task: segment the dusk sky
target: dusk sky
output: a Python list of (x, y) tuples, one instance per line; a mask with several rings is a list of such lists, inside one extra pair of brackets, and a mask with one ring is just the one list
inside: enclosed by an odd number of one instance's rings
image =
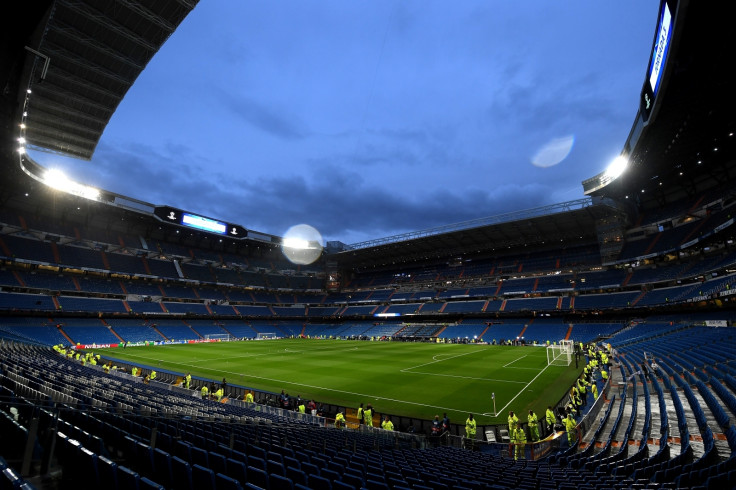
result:
[(292, 225), (307, 223), (317, 228), (325, 239), (351, 243), (582, 198), (581, 181), (600, 173), (622, 149), (636, 113), (656, 25), (659, 0), (579, 1), (444, 0), (298, 1), (202, 0), (149, 63), (115, 112), (90, 163), (35, 152), (30, 155), (45, 167), (61, 168), (78, 181), (154, 204), (170, 205), (268, 234), (282, 235)]

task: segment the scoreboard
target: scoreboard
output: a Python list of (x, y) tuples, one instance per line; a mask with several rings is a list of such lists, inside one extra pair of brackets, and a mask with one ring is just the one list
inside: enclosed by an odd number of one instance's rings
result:
[(165, 206), (157, 206), (154, 210), (154, 216), (164, 222), (200, 231), (226, 236), (235, 239), (242, 239), (247, 237), (248, 233), (246, 229), (240, 225), (229, 223), (184, 211), (176, 208)]

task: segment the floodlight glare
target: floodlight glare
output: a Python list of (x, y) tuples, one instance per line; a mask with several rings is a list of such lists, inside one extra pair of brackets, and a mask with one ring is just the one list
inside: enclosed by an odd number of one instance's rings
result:
[(626, 169), (628, 165), (628, 160), (624, 156), (620, 155), (606, 168), (605, 172), (605, 176), (608, 180), (612, 180), (620, 176)]
[(305, 265), (315, 262), (321, 255), (323, 248), (321, 235), (314, 227), (304, 224), (299, 224), (288, 229), (282, 240), (282, 252), (287, 259), (296, 264)]
[(57, 169), (49, 169), (44, 175), (43, 182), (47, 185), (55, 189), (92, 200), (98, 199), (100, 193), (98, 189), (77, 183), (69, 179), (64, 173)]

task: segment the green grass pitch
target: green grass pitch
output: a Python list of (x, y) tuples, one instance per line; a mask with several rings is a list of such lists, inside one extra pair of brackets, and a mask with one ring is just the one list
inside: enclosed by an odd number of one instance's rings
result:
[[(220, 381), (225, 376), (229, 383), (255, 389), (279, 393), (282, 389), (291, 395), (326, 403), (354, 408), (360, 403), (371, 403), (377, 412), (427, 419), (446, 412), (452, 420), (464, 420), (469, 412), (473, 412), (480, 424), (505, 423), (509, 410), (514, 410), (522, 421), (530, 408), (542, 418), (547, 405), (557, 403), (580, 372), (573, 364), (569, 367), (547, 366), (546, 348), (478, 345), (298, 339), (248, 341), (119, 348), (104, 352), (107, 356), (164, 370)], [(494, 417), (491, 393), (495, 393), (495, 404), (498, 417)]]

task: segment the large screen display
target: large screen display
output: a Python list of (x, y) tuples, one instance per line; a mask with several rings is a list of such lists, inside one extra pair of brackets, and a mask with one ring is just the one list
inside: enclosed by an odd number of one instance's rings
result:
[(648, 79), (652, 93), (656, 97), (660, 84), (672, 36), (672, 15), (669, 7), (666, 1), (663, 1), (658, 21), (657, 34), (648, 72)]
[(228, 227), (226, 223), (195, 215), (188, 213), (183, 213), (181, 223), (186, 226), (210, 232), (221, 234), (226, 234)]

